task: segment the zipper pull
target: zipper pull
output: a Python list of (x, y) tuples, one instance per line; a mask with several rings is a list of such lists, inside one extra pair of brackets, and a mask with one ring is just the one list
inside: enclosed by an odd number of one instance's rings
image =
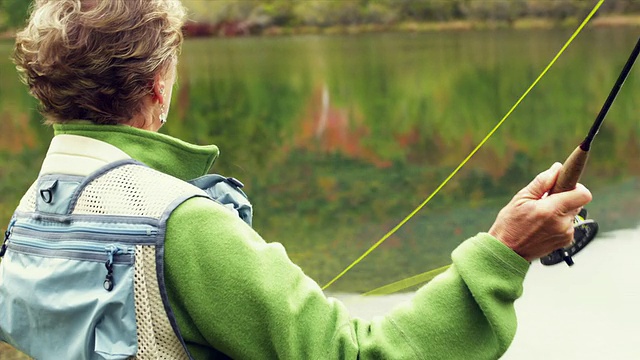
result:
[(111, 246), (107, 248), (107, 262), (106, 260), (105, 265), (107, 272), (103, 285), (104, 289), (108, 291), (112, 290), (114, 286), (113, 271), (113, 266), (114, 256), (122, 252), (122, 250), (115, 246)]
[(6, 252), (7, 248), (7, 242), (9, 238), (11, 235), (11, 231), (16, 221), (16, 217), (12, 218), (4, 235), (4, 239), (0, 248), (0, 258), (2, 258)]
[(7, 229), (5, 232), (4, 239), (2, 244), (0, 248), (0, 258), (2, 258), (6, 252), (7, 246), (7, 241), (10, 235), (10, 231)]

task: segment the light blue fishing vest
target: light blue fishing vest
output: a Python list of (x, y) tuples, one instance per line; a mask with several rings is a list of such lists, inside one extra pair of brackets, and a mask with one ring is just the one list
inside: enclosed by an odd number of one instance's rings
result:
[(0, 339), (38, 360), (57, 359), (190, 359), (188, 351), (178, 329), (166, 293), (163, 262), (166, 221), (174, 209), (188, 199), (195, 197), (207, 197), (221, 202), (251, 225), (252, 209), (237, 180), (216, 175), (207, 175), (188, 183), (147, 167), (133, 160), (124, 160), (108, 165), (86, 177), (65, 175), (42, 175), (32, 186), (21, 201), (8, 227), (0, 253), (3, 258), (0, 264)]

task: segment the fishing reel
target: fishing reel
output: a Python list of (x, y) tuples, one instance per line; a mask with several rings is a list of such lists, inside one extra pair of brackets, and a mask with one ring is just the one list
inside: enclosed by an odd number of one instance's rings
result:
[(564, 261), (570, 266), (573, 265), (573, 261), (572, 257), (586, 247), (594, 238), (598, 231), (598, 223), (591, 219), (586, 219), (587, 215), (587, 211), (583, 208), (578, 215), (575, 216), (574, 223), (574, 234), (572, 244), (564, 248), (555, 251), (544, 257), (540, 258), (540, 262), (544, 265), (554, 265)]

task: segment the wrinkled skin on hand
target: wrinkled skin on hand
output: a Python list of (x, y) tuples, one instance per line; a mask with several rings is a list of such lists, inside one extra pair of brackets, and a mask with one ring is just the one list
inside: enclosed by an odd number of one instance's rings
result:
[(561, 163), (555, 163), (552, 167), (536, 176), (534, 180), (515, 195), (512, 199), (499, 213), (489, 232), (491, 234), (525, 259), (531, 261), (546, 255), (557, 249), (570, 245), (573, 240), (573, 219), (583, 206), (591, 201), (592, 196), (588, 189), (579, 183), (574, 190), (548, 195), (556, 180), (562, 167)]

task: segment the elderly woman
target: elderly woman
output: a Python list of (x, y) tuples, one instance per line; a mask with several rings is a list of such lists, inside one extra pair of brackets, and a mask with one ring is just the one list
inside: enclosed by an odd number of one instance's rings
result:
[(0, 256), (0, 338), (37, 359), (210, 359), (217, 358), (262, 359), (416, 358), (496, 359), (508, 348), (517, 326), (513, 303), (522, 293), (522, 283), (531, 261), (571, 242), (573, 217), (592, 197), (581, 184), (573, 191), (545, 196), (555, 181), (561, 165), (554, 165), (516, 195), (500, 213), (491, 229), (464, 242), (452, 253), (453, 267), (416, 293), (412, 301), (371, 322), (352, 318), (342, 304), (325, 296), (318, 285), (290, 261), (281, 245), (264, 241), (235, 211), (212, 199), (210, 189), (202, 190), (188, 181), (206, 174), (219, 152), (215, 146), (196, 146), (156, 132), (166, 120), (182, 40), (181, 28), (185, 12), (178, 0), (36, 0), (28, 25), (17, 37), (14, 57), (18, 69), (55, 133), (38, 178), (23, 198), (10, 222)]

